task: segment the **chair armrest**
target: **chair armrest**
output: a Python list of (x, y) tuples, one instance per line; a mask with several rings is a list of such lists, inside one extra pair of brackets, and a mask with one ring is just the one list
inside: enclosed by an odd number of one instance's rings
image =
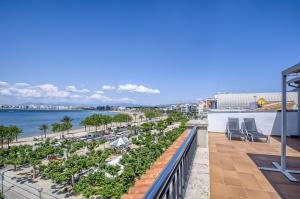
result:
[(226, 122), (226, 133), (230, 132), (229, 131), (228, 126), (228, 122)]
[(262, 134), (263, 134), (263, 131), (261, 129), (257, 129), (258, 132)]
[(247, 132), (242, 129), (240, 129), (241, 134), (243, 134), (247, 135)]

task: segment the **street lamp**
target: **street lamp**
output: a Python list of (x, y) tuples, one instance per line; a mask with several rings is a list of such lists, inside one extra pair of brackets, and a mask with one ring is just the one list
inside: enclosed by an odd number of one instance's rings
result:
[(3, 196), (4, 193), (4, 172), (2, 172), (1, 175), (1, 192)]
[(42, 194), (43, 188), (39, 188), (38, 190), (39, 194), (39, 198), (42, 199)]

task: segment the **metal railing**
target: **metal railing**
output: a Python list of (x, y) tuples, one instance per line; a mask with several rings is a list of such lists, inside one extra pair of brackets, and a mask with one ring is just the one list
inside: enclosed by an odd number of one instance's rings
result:
[(192, 164), (195, 154), (197, 146), (197, 127), (194, 127), (190, 132), (180, 147), (164, 169), (158, 177), (154, 182), (145, 195), (144, 199), (164, 198), (167, 199), (180, 199), (184, 198), (185, 193), (190, 172)]

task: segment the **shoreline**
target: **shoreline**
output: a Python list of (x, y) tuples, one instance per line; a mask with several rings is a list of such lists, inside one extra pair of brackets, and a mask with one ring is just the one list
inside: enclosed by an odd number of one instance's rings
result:
[[(36, 143), (44, 141), (49, 138), (52, 139), (60, 139), (61, 135), (64, 135), (65, 138), (69, 138), (80, 137), (85, 136), (91, 132), (95, 131), (96, 129), (94, 126), (87, 126), (85, 132), (85, 127), (80, 127), (76, 127), (69, 130), (68, 134), (67, 131), (59, 132), (48, 132), (46, 135), (46, 139), (43, 133), (41, 132), (38, 134), (30, 135), (22, 137), (18, 137), (18, 141), (14, 140), (11, 144), (12, 145), (29, 144), (32, 145)], [(134, 117), (132, 124), (136, 125), (140, 125), (146, 121), (146, 118), (144, 117), (143, 121), (137, 120), (137, 122), (134, 122)], [(124, 113), (128, 114), (132, 116), (133, 112), (121, 111), (108, 111), (111, 112)], [(99, 131), (104, 129), (104, 125), (97, 127), (98, 132)], [(120, 123), (112, 123), (112, 127), (116, 127), (120, 125)], [(122, 126), (128, 126), (128, 124), (126, 123), (121, 123)], [(141, 115), (145, 115), (143, 113), (139, 112), (137, 116)], [(42, 137), (42, 140), (34, 140), (34, 138), (41, 139)]]
[[(121, 113), (121, 111), (107, 111), (89, 110), (56, 110), (38, 109), (0, 109), (0, 111), (3, 110), (14, 110), (18, 111), (22, 110), (27, 111), (47, 111), (51, 112), (64, 111), (75, 111), (73, 112), (80, 111), (95, 111), (95, 114), (101, 114), (110, 113), (113, 115), (117, 113)], [(25, 139), (29, 137), (42, 137), (40, 136), (45, 134), (42, 131), (38, 130), (38, 126), (36, 126), (36, 130), (33, 129), (28, 132), (29, 131), (24, 132), (18, 136), (18, 140)], [(80, 129), (84, 127), (79, 124), (76, 121), (75, 123), (76, 125), (71, 129), (69, 130), (71, 131)], [(47, 131), (47, 135), (56, 134), (50, 130), (51, 128), (51, 124), (49, 124), (49, 130)], [(129, 112), (128, 114), (130, 114)], [(12, 123), (11, 125), (13, 125)]]

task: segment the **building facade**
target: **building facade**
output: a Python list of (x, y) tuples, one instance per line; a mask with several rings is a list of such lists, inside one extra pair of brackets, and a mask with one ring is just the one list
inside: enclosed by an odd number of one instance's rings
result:
[[(281, 92), (262, 92), (260, 93), (226, 93), (216, 94), (215, 97), (217, 109), (237, 109), (235, 110), (244, 109), (256, 109), (260, 102), (261, 103), (268, 104), (277, 103), (281, 102)], [(299, 107), (298, 106), (298, 99), (297, 92), (288, 92), (287, 95), (287, 101), (295, 104), (295, 108)]]

